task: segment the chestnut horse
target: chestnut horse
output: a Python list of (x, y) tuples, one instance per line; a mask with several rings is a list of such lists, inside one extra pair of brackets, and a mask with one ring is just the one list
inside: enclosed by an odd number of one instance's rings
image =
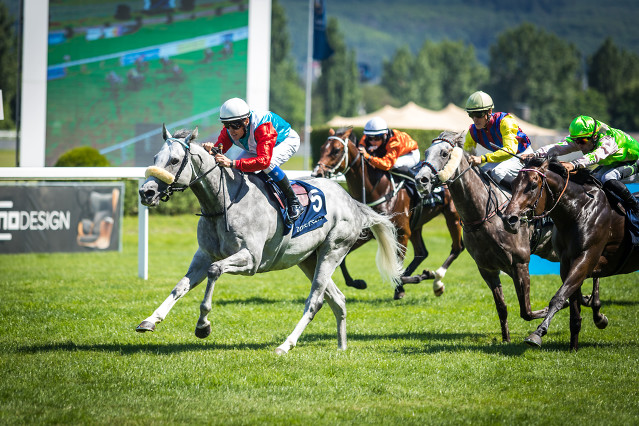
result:
[[(343, 174), (346, 180), (348, 191), (355, 200), (366, 203), (377, 211), (389, 215), (397, 229), (398, 241), (404, 248), (410, 240), (414, 250), (414, 257), (402, 275), (402, 284), (417, 284), (425, 279), (434, 279), (433, 288), (435, 296), (440, 296), (445, 289), (442, 279), (450, 265), (464, 249), (460, 220), (447, 188), (443, 192), (443, 203), (433, 203), (417, 207), (403, 184), (396, 184), (389, 172), (379, 170), (363, 161), (357, 147), (357, 139), (351, 127), (336, 130), (330, 129), (328, 139), (321, 147), (319, 160), (311, 176), (329, 178), (337, 174)], [(422, 226), (440, 214), (443, 214), (452, 239), (451, 252), (442, 265), (434, 273), (425, 269), (421, 275), (410, 276), (429, 254), (422, 236)], [(340, 265), (347, 285), (361, 289), (366, 287), (364, 280), (354, 280), (350, 277), (344, 259)], [(403, 285), (399, 285), (395, 290), (394, 299), (401, 299), (406, 294)], [(370, 232), (354, 246), (351, 250), (360, 246), (371, 238)]]
[[(518, 232), (520, 222), (524, 223), (532, 216), (549, 215), (553, 220), (552, 244), (560, 259), (560, 273), (562, 285), (551, 300), (545, 318), (535, 331), (524, 340), (531, 345), (540, 346), (554, 315), (569, 298), (570, 308), (570, 349), (578, 350), (578, 337), (581, 327), (580, 305), (582, 282), (589, 277), (598, 278), (633, 272), (639, 270), (639, 251), (632, 245), (630, 235), (626, 229), (625, 215), (616, 207), (611, 206), (599, 182), (594, 179), (586, 169), (573, 176), (569, 174), (560, 162), (555, 159), (533, 157), (520, 172), (514, 182), (512, 198), (504, 213), (503, 219), (505, 228), (512, 233)], [(609, 321), (600, 311), (597, 288), (593, 293), (593, 318), (598, 328), (605, 328)]]

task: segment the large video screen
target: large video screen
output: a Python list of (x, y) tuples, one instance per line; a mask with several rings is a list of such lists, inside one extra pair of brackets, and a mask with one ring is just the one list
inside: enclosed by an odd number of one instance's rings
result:
[(246, 98), (248, 27), (248, 0), (216, 1), (208, 0), (61, 0), (50, 3), (50, 20), (48, 48), (46, 166), (52, 166), (62, 154), (75, 147), (92, 146), (106, 156), (113, 166), (149, 166), (162, 143), (161, 129), (164, 122), (170, 131), (198, 126), (201, 140), (212, 140), (220, 130), (219, 108), (226, 99), (236, 96)]

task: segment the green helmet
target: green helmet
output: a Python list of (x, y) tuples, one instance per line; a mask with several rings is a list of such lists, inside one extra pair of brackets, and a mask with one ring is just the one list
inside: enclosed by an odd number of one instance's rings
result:
[(589, 116), (582, 115), (575, 118), (571, 123), (569, 127), (570, 139), (585, 138), (594, 136), (596, 131), (597, 123), (595, 119)]
[(492, 98), (486, 93), (482, 91), (477, 91), (470, 95), (466, 103), (466, 111), (468, 112), (485, 111), (493, 108), (494, 106)]

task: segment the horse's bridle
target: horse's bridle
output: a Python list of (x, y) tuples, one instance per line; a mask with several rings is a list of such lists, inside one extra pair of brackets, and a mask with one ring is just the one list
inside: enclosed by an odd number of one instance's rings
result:
[(361, 154), (359, 152), (351, 163), (349, 165), (348, 158), (348, 145), (349, 139), (344, 139), (337, 136), (329, 136), (326, 140), (337, 140), (343, 145), (344, 151), (339, 161), (331, 169), (323, 163), (318, 161), (318, 165), (323, 169), (327, 176), (325, 177), (329, 178), (333, 177), (333, 173), (341, 166), (342, 162), (344, 162), (344, 170), (335, 174), (336, 178), (341, 175), (345, 175), (352, 167), (357, 161)]
[[(548, 183), (546, 174), (537, 169), (523, 168), (518, 173), (527, 172), (532, 172), (538, 174), (543, 181), (536, 199), (531, 207), (530, 207), (521, 214), (522, 218), (520, 219), (523, 221), (535, 220), (543, 218), (547, 216), (555, 209), (568, 186), (570, 173), (567, 174), (566, 181), (564, 187), (551, 208), (540, 215), (535, 215), (534, 213), (541, 198), (545, 186), (549, 195), (554, 199), (555, 197)], [(526, 217), (532, 215), (529, 219)]]

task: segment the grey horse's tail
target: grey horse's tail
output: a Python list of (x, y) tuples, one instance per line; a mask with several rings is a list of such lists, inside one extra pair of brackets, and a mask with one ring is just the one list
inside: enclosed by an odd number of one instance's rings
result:
[(378, 248), (376, 256), (376, 263), (381, 276), (385, 280), (389, 280), (395, 287), (401, 283), (400, 277), (403, 271), (403, 267), (401, 254), (405, 248), (397, 240), (397, 232), (395, 227), (388, 217), (375, 211), (369, 207), (360, 203), (359, 207), (365, 218), (365, 222), (363, 227), (371, 230), (378, 244)]

